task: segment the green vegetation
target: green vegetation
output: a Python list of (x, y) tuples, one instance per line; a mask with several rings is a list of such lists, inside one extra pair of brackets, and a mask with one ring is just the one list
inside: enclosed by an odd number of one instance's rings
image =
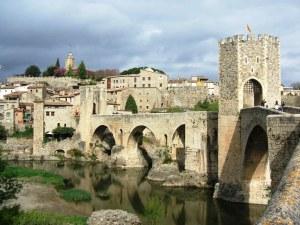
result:
[(55, 72), (57, 68), (57, 67), (52, 65), (50, 66), (46, 69), (47, 70), (43, 72), (43, 76), (54, 76), (55, 74)]
[(163, 218), (164, 209), (162, 203), (161, 205), (161, 200), (157, 197), (151, 197), (147, 202), (145, 206), (144, 216), (146, 219), (148, 225), (155, 225), (159, 224), (159, 221), (162, 216)]
[(87, 219), (87, 217), (79, 216), (67, 216), (59, 214), (53, 213), (42, 212), (34, 211), (31, 211), (27, 212), (20, 212), (15, 215), (11, 215), (13, 216), (13, 220), (8, 224), (15, 225), (65, 225), (86, 225)]
[(136, 102), (132, 95), (129, 95), (129, 96), (126, 102), (125, 109), (126, 111), (130, 111), (135, 114), (136, 113), (138, 112), (138, 108), (137, 107)]
[(83, 61), (81, 61), (80, 65), (79, 63), (77, 74), (80, 79), (86, 79), (87, 77), (87, 73), (85, 65)]
[(8, 178), (29, 178), (30, 180), (31, 181), (49, 185), (53, 185), (57, 188), (63, 188), (64, 186), (64, 179), (62, 176), (46, 171), (42, 170), (38, 170), (29, 168), (13, 166), (7, 166), (3, 172), (2, 175)]
[(7, 138), (7, 131), (3, 125), (0, 125), (0, 140), (6, 140)]
[(218, 101), (216, 101), (210, 102), (206, 100), (202, 101), (204, 102), (200, 101), (194, 106), (194, 110), (197, 111), (216, 111), (217, 113), (218, 109)]
[(71, 66), (70, 64), (69, 67), (65, 75), (66, 76), (70, 77), (74, 77), (74, 75), (75, 75)]
[(34, 65), (30, 65), (32, 66), (27, 67), (25, 71), (25, 76), (30, 77), (36, 77), (40, 76), (41, 72), (38, 66)]
[(64, 200), (73, 202), (77, 202), (90, 201), (91, 199), (91, 194), (88, 192), (84, 190), (78, 189), (66, 189), (68, 190), (64, 190), (60, 191), (60, 195)]
[(185, 112), (185, 109), (177, 106), (174, 107), (168, 108), (167, 109), (167, 113), (184, 112)]
[(85, 157), (84, 156), (83, 152), (77, 149), (70, 149), (72, 150), (68, 150), (67, 153), (69, 155), (73, 158), (77, 159), (81, 157)]
[(159, 152), (159, 156), (162, 160), (163, 164), (168, 164), (172, 162), (172, 158), (170, 153), (168, 149), (166, 148), (162, 149), (160, 149)]
[(32, 138), (33, 136), (33, 128), (31, 127), (25, 127), (25, 130), (23, 131), (16, 130), (12, 135), (12, 137), (19, 138)]
[(60, 68), (60, 65), (59, 58), (57, 58), (55, 66), (56, 68)]
[(0, 205), (7, 200), (16, 198), (16, 194), (20, 191), (22, 186), (14, 177), (10, 177), (5, 174), (6, 169), (8, 168), (6, 163), (0, 159)]
[[(125, 70), (120, 73), (122, 75), (135, 74), (139, 74), (142, 69), (145, 69), (149, 67), (133, 67), (135, 68), (130, 68), (132, 69)], [(161, 70), (153, 68), (150, 68), (154, 71), (162, 74), (165, 74), (165, 72)]]
[(54, 129), (53, 128), (53, 132), (52, 130), (54, 136), (57, 140), (61, 140), (72, 137), (75, 130), (74, 128), (70, 127), (58, 127)]

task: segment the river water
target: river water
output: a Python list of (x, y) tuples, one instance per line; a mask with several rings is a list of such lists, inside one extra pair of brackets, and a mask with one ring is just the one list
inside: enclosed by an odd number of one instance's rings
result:
[[(148, 170), (142, 169), (118, 170), (114, 169), (110, 169), (101, 164), (76, 164), (68, 162), (45, 162), (17, 162), (18, 165), (38, 169), (42, 169), (54, 172), (72, 180), (76, 188), (84, 189), (92, 194), (92, 201), (88, 203), (70, 203), (70, 208), (75, 209), (73, 213), (88, 216), (95, 210), (106, 209), (122, 209), (137, 214), (143, 221), (145, 225), (149, 224), (166, 225), (247, 225), (254, 224), (262, 214), (265, 208), (264, 206), (256, 205), (239, 204), (216, 200), (212, 198), (213, 190), (182, 188), (163, 188), (156, 184), (148, 182), (145, 178)], [(47, 198), (40, 201), (47, 202)], [(63, 213), (60, 209), (60, 213)]]

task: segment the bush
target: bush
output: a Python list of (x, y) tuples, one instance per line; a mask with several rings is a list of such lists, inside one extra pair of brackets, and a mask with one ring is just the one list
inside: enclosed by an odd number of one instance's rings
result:
[(81, 157), (85, 157), (84, 156), (83, 152), (77, 149), (70, 149), (72, 150), (68, 150), (67, 153), (69, 155), (73, 158), (77, 158), (76, 159)]
[(90, 201), (91, 199), (91, 194), (88, 192), (84, 190), (78, 189), (67, 189), (69, 190), (64, 190), (60, 191), (60, 196), (65, 200), (71, 202), (77, 202)]
[(168, 150), (169, 149), (164, 148), (166, 149), (162, 149), (159, 151), (159, 155), (163, 162), (163, 164), (168, 164), (172, 162), (172, 158)]
[(57, 140), (60, 140), (72, 137), (75, 130), (74, 128), (70, 127), (58, 127), (56, 128), (52, 131), (54, 136)]
[(87, 221), (87, 218), (82, 216), (67, 216), (59, 214), (54, 213), (50, 213), (34, 211), (29, 211), (31, 212), (22, 212), (17, 216), (15, 217), (14, 222), (12, 225), (85, 225)]
[(216, 111), (217, 113), (218, 109), (218, 101), (216, 101), (210, 102), (206, 100), (202, 101), (204, 102), (200, 101), (194, 106), (194, 110), (197, 111)]
[(33, 136), (33, 128), (31, 127), (25, 127), (25, 130), (23, 131), (16, 130), (12, 135), (12, 137), (19, 138), (32, 138)]
[(137, 107), (136, 102), (132, 95), (129, 95), (129, 96), (126, 102), (125, 109), (126, 111), (130, 111), (135, 114), (136, 113), (138, 112), (138, 108)]

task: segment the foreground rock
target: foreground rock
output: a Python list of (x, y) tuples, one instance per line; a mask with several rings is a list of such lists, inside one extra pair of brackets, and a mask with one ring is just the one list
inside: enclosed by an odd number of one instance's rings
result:
[(141, 225), (141, 222), (139, 218), (135, 215), (122, 210), (99, 210), (101, 211), (96, 211), (92, 213), (87, 222), (88, 225)]
[(162, 186), (171, 187), (209, 187), (207, 184), (207, 179), (206, 177), (192, 171), (187, 171), (179, 172), (178, 167), (176, 163), (172, 163), (168, 164), (165, 164), (157, 165), (153, 168), (150, 171), (147, 177), (147, 179), (153, 181), (162, 183)]

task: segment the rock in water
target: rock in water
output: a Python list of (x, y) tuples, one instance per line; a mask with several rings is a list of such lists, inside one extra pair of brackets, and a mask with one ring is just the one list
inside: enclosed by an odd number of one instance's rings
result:
[(99, 210), (101, 211), (96, 211), (92, 213), (87, 222), (88, 225), (141, 225), (141, 222), (139, 218), (135, 215), (122, 210)]

